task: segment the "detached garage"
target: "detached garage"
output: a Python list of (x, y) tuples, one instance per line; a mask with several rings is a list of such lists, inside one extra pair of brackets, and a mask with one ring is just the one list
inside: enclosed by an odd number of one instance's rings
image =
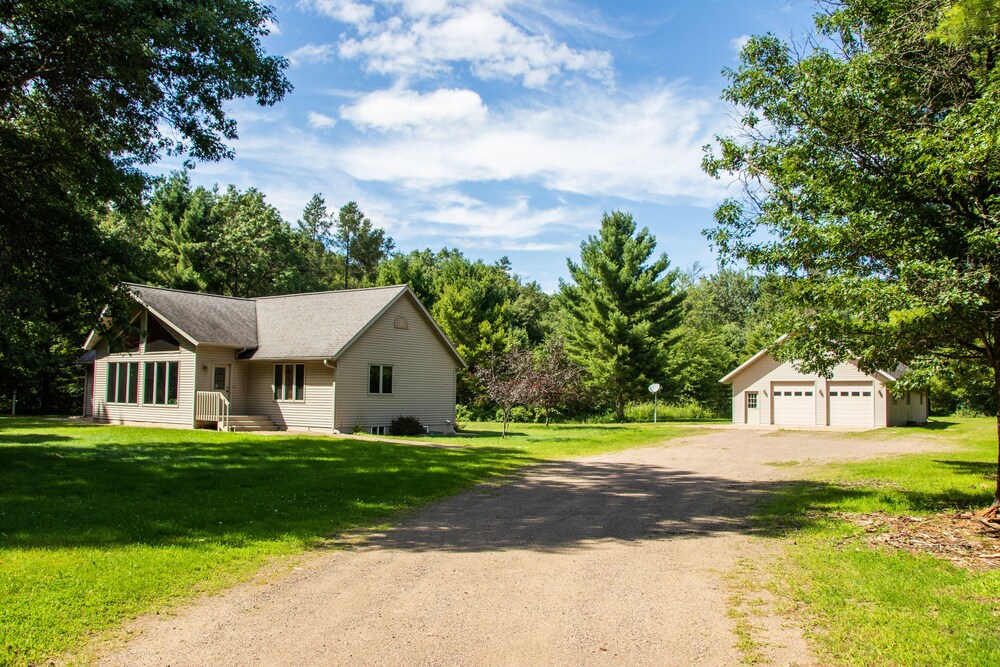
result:
[(848, 363), (837, 365), (830, 379), (798, 372), (792, 362), (778, 362), (766, 350), (762, 350), (719, 381), (732, 385), (733, 423), (749, 425), (816, 426), (870, 428), (926, 422), (929, 409), (927, 391), (912, 391), (898, 399), (891, 396), (886, 385), (897, 380), (902, 369), (895, 372), (879, 371), (872, 376), (862, 372), (856, 365)]

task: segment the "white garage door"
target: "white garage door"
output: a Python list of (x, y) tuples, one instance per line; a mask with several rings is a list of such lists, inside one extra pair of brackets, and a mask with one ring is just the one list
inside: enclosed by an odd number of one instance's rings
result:
[(829, 392), (829, 413), (831, 426), (874, 426), (874, 406), (873, 387), (871, 383), (832, 383), (828, 386)]
[(773, 388), (773, 400), (774, 414), (773, 423), (777, 425), (814, 425), (816, 421), (815, 391), (813, 385), (796, 384), (783, 385), (775, 384)]

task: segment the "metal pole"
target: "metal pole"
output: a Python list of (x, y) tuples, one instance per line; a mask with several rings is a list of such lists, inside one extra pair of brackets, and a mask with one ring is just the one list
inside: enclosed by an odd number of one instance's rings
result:
[(657, 422), (658, 402), (658, 394), (654, 392), (654, 424), (658, 423)]
[(14, 390), (13, 393), (11, 409), (11, 415), (12, 417), (16, 416), (16, 390)]

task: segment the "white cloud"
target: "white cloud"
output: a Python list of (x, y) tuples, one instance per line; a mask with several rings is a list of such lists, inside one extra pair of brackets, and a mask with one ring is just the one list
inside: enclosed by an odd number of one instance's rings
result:
[(751, 36), (747, 34), (744, 34), (730, 40), (730, 46), (734, 51), (739, 52), (743, 49), (750, 40)]
[(294, 66), (313, 63), (327, 63), (332, 60), (335, 48), (333, 44), (319, 44), (307, 43), (307, 44), (293, 51), (287, 55), (288, 58)]
[(375, 73), (408, 77), (429, 78), (449, 72), (456, 65), (465, 63), (478, 78), (520, 80), (526, 87), (543, 88), (561, 76), (572, 73), (610, 84), (613, 80), (612, 56), (606, 51), (572, 48), (546, 34), (531, 33), (502, 14), (503, 3), (480, 0), (469, 2), (448, 2), (423, 0), (403, 4), (402, 11), (383, 21), (365, 24), (356, 37), (340, 40), (339, 51), (340, 57), (360, 60), (367, 71)]
[(422, 234), (446, 235), (461, 240), (462, 244), (483, 247), (486, 242), (495, 245), (501, 245), (503, 249), (528, 249), (531, 244), (537, 251), (544, 246), (563, 247), (561, 243), (542, 243), (525, 241), (560, 228), (574, 228), (579, 226), (578, 220), (587, 218), (567, 206), (542, 209), (532, 206), (527, 197), (518, 197), (509, 203), (489, 203), (451, 191), (441, 191), (426, 199), (419, 215), (420, 222), (417, 226)]
[(656, 202), (676, 200), (698, 203), (714, 202), (722, 186), (701, 173), (702, 146), (711, 142), (727, 120), (715, 99), (697, 97), (678, 87), (662, 86), (656, 89), (628, 94), (599, 94), (591, 91), (576, 98), (563, 98), (558, 105), (515, 109), (502, 114), (490, 113), (483, 123), (469, 128), (443, 122), (439, 126), (429, 123), (410, 132), (386, 134), (381, 140), (371, 139), (362, 146), (347, 146), (334, 150), (335, 160), (357, 180), (401, 184), (418, 192), (470, 182), (531, 182), (547, 189), (593, 196), (609, 196)]
[(480, 123), (487, 117), (487, 109), (479, 95), (473, 91), (465, 89), (442, 89), (423, 94), (408, 90), (391, 89), (376, 91), (362, 97), (353, 103), (341, 108), (341, 117), (360, 127), (368, 127), (379, 130), (397, 130), (438, 125), (452, 126), (457, 123)]
[(278, 23), (274, 20), (268, 19), (265, 23), (265, 27), (270, 35), (281, 35), (282, 32)]
[(337, 119), (324, 114), (310, 111), (307, 116), (309, 125), (318, 129), (326, 129), (334, 127), (337, 123)]
[(372, 6), (350, 0), (300, 0), (299, 7), (305, 9), (310, 9), (337, 21), (359, 26), (367, 24), (372, 18), (375, 10)]

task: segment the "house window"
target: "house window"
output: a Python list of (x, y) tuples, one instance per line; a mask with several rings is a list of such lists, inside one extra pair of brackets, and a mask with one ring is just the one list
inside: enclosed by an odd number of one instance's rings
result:
[(151, 315), (147, 317), (147, 327), (145, 343), (145, 352), (153, 352), (176, 351), (180, 348), (177, 340), (158, 319)]
[(911, 403), (911, 393), (907, 391), (906, 398), (907, 405), (910, 405)]
[(383, 426), (374, 426), (370, 427), (370, 433), (373, 435), (386, 435), (386, 428), (383, 424)]
[(810, 397), (814, 396), (812, 391), (806, 391), (805, 393), (804, 391), (805, 396)]
[(747, 409), (756, 409), (758, 406), (758, 395), (755, 391), (747, 394)]
[(144, 391), (143, 403), (149, 405), (177, 405), (178, 397), (178, 374), (179, 362), (145, 362)]
[(304, 364), (277, 364), (274, 368), (274, 381), (273, 386), (275, 401), (304, 401)]
[(138, 362), (109, 362), (107, 366), (107, 386), (106, 401), (109, 403), (138, 404), (139, 367)]
[(388, 365), (370, 365), (369, 370), (369, 394), (392, 394), (393, 371), (393, 367)]

